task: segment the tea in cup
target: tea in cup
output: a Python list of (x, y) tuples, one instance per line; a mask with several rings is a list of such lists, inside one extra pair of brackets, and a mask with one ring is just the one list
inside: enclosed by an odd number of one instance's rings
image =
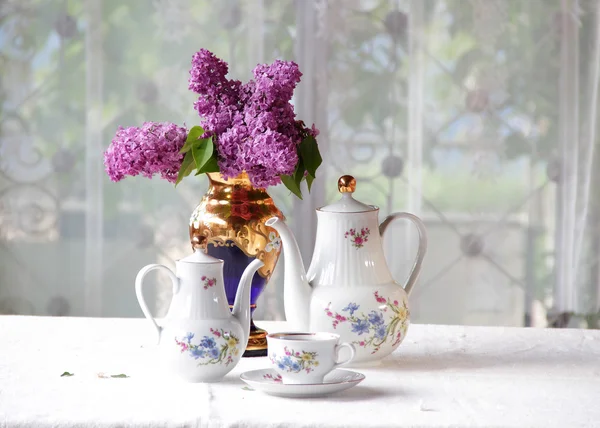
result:
[[(274, 333), (267, 335), (268, 349), (268, 356), (273, 368), (281, 377), (284, 384), (316, 384), (323, 383), (324, 377), (335, 368), (348, 363), (355, 357), (355, 347), (349, 343), (339, 343), (340, 335), (328, 333), (284, 333)], [(350, 357), (343, 361), (339, 361), (339, 351), (346, 347), (350, 352)]]

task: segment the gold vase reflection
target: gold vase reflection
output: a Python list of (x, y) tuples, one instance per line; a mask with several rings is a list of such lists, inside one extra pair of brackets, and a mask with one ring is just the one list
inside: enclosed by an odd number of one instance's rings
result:
[[(263, 261), (264, 265), (253, 278), (251, 292), (252, 312), (256, 307), (256, 301), (271, 277), (277, 263), (281, 250), (281, 239), (275, 230), (265, 225), (266, 220), (274, 216), (285, 218), (266, 191), (252, 186), (246, 172), (227, 180), (223, 179), (219, 173), (208, 173), (209, 188), (190, 218), (189, 229), (192, 248), (206, 248), (208, 255), (224, 260), (224, 276), (226, 296), (232, 309), (238, 284), (244, 270), (250, 262), (257, 258)], [(244, 356), (267, 356), (266, 332), (256, 327), (252, 319), (249, 341)]]

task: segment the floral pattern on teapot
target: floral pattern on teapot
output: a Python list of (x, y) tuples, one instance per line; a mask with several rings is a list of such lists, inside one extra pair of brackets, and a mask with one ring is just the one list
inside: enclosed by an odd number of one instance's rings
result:
[(270, 357), (272, 363), (277, 365), (279, 369), (291, 373), (298, 373), (302, 371), (309, 373), (313, 371), (313, 367), (319, 366), (319, 362), (316, 360), (317, 356), (317, 352), (295, 351), (284, 346), (285, 355), (281, 356), (278, 356), (274, 354)]
[(356, 229), (352, 228), (345, 232), (344, 238), (349, 239), (353, 246), (357, 249), (362, 248), (367, 241), (368, 243), (368, 236), (370, 235), (370, 231), (368, 227), (364, 227), (359, 231)]
[(265, 251), (268, 252), (274, 251), (272, 250), (279, 251), (281, 248), (281, 238), (274, 232), (270, 232), (268, 237), (269, 241), (266, 245), (265, 247)]
[[(333, 319), (332, 325), (335, 330), (339, 324), (349, 322), (351, 325), (351, 331), (360, 338), (351, 342), (354, 344), (366, 348), (370, 348), (372, 354), (378, 352), (381, 346), (389, 340), (393, 341), (392, 347), (400, 343), (408, 327), (408, 318), (410, 314), (405, 300), (401, 304), (396, 300), (392, 301), (388, 298), (382, 297), (378, 291), (374, 291), (374, 297), (377, 302), (385, 305), (377, 311), (373, 310), (367, 314), (363, 312), (358, 312), (361, 306), (353, 302), (349, 302), (342, 310), (345, 314), (341, 314), (331, 310), (331, 302), (325, 309), (326, 315)], [(385, 319), (387, 314), (391, 314), (387, 322)]]
[(201, 279), (203, 281), (204, 285), (203, 287), (205, 290), (214, 286), (217, 282), (216, 278), (209, 278), (205, 276), (202, 276)]
[(188, 352), (189, 356), (199, 361), (198, 365), (223, 364), (227, 366), (234, 361), (234, 357), (239, 356), (239, 350), (238, 346), (240, 342), (238, 337), (229, 332), (227, 332), (222, 329), (209, 329), (214, 337), (207, 336), (203, 336), (200, 340), (198, 344), (192, 344), (195, 334), (190, 332), (181, 338), (175, 337), (175, 341), (182, 354)]

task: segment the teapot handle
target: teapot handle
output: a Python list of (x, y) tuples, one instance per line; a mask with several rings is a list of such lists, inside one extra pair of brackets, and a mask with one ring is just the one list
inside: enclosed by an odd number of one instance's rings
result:
[(390, 215), (380, 224), (379, 229), (380, 234), (383, 238), (385, 232), (391, 222), (397, 219), (406, 219), (412, 222), (417, 228), (419, 235), (419, 242), (417, 255), (408, 279), (404, 288), (408, 295), (411, 291), (419, 276), (422, 264), (427, 248), (427, 236), (426, 229), (422, 221), (416, 216), (412, 214), (404, 212), (400, 212), (398, 213), (394, 213)]
[(173, 295), (178, 292), (180, 287), (179, 280), (171, 269), (163, 265), (157, 264), (151, 264), (142, 268), (137, 274), (135, 282), (135, 289), (138, 302), (145, 316), (152, 324), (158, 334), (158, 339), (159, 343), (162, 329), (156, 322), (149, 309), (142, 294), (143, 281), (146, 275), (151, 271), (157, 269), (164, 269), (169, 276), (173, 285)]

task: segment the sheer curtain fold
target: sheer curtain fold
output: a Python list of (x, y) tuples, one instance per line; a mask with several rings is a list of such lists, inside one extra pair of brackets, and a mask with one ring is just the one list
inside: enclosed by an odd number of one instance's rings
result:
[[(595, 10), (592, 15), (594, 24), (593, 29), (593, 36), (590, 41), (589, 62), (585, 86), (589, 89), (584, 99), (581, 139), (583, 148), (581, 157), (582, 165), (580, 177), (581, 185), (581, 213), (577, 221), (576, 238), (575, 269), (578, 270), (582, 268), (581, 255), (584, 247), (586, 230), (590, 230), (590, 220), (588, 216), (590, 212), (590, 205), (594, 200), (592, 192), (597, 191), (592, 185), (594, 164), (597, 159), (597, 143), (599, 123), (600, 65), (600, 2), (596, 2)], [(579, 312), (600, 311), (600, 303), (591, 301), (593, 306), (579, 308)]]
[(597, 225), (589, 223), (599, 219), (589, 219), (590, 204), (595, 203), (594, 192), (599, 191), (592, 186), (593, 176), (593, 169), (596, 159), (597, 132), (598, 124), (598, 102), (600, 74), (600, 3), (594, 1), (589, 11), (591, 26), (585, 53), (586, 61), (581, 62), (579, 56), (581, 21), (572, 11), (578, 11), (578, 2), (564, 0), (562, 4), (561, 77), (561, 134), (562, 172), (559, 187), (559, 201), (561, 208), (561, 215), (557, 224), (557, 232), (561, 234), (557, 251), (557, 276), (554, 309), (559, 312), (576, 313), (583, 314), (597, 312), (600, 308), (595, 298), (598, 289), (597, 280), (590, 275), (589, 267), (599, 262), (597, 256), (590, 252), (591, 244), (590, 240), (597, 239), (597, 232), (586, 236), (586, 231), (597, 229)]

